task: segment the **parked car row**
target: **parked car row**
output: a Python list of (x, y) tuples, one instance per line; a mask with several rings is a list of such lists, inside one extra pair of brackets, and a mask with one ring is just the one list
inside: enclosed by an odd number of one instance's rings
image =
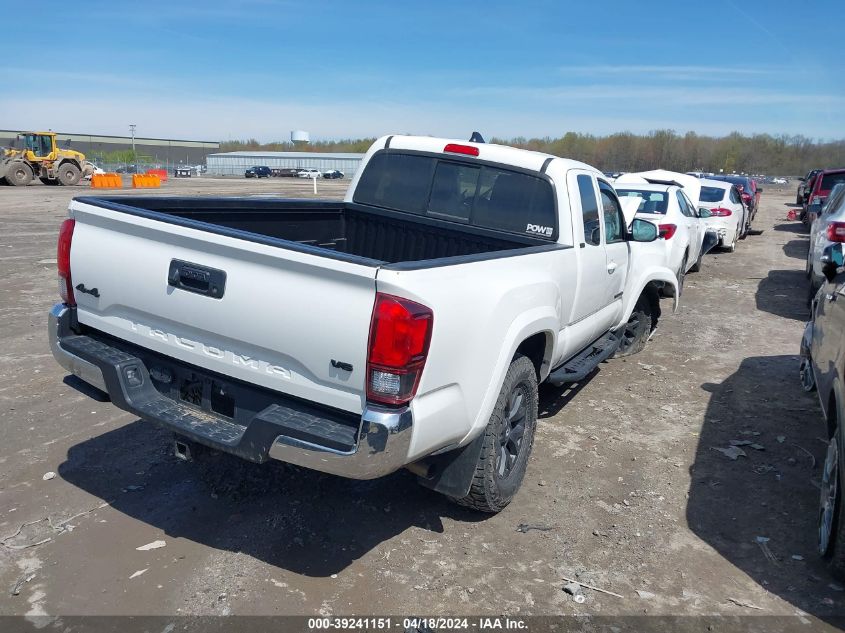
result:
[(799, 375), (803, 388), (808, 391), (817, 390), (826, 432), (827, 447), (819, 484), (820, 492), (817, 520), (817, 550), (827, 563), (832, 574), (840, 580), (845, 580), (845, 510), (842, 487), (845, 482), (845, 338), (845, 266), (845, 205), (843, 201), (843, 185), (837, 185), (839, 200), (831, 211), (830, 234), (817, 239), (816, 244), (821, 253), (818, 259), (821, 277), (821, 287), (811, 303), (811, 317), (805, 328), (800, 348), (801, 356)]
[(799, 186), (796, 196), (796, 204), (802, 204), (801, 219), (807, 226), (811, 226), (818, 215), (818, 211), (830, 195), (836, 184), (845, 182), (845, 168), (837, 169), (823, 169), (811, 170)]
[(739, 185), (729, 181), (706, 178), (662, 170), (623, 174), (615, 180), (615, 186), (621, 198), (639, 198), (636, 216), (657, 224), (664, 250), (666, 265), (675, 272), (681, 291), (686, 273), (700, 271), (704, 254), (717, 246), (728, 252), (735, 252), (738, 241), (748, 236), (754, 213), (744, 204)]
[(813, 169), (801, 180), (796, 195), (796, 203), (802, 205), (801, 219), (810, 227), (806, 272), (809, 282), (810, 319), (806, 326), (800, 347), (801, 357), (799, 376), (805, 391), (818, 391), (826, 432), (827, 449), (821, 475), (817, 530), (818, 553), (828, 562), (831, 572), (840, 579), (845, 579), (845, 511), (842, 488), (845, 478), (845, 339), (845, 254), (845, 169)]
[(338, 179), (345, 177), (344, 172), (337, 170), (328, 170), (324, 172), (311, 168), (271, 168), (267, 166), (254, 166), (245, 170), (244, 174), (245, 178), (284, 177), (313, 178)]

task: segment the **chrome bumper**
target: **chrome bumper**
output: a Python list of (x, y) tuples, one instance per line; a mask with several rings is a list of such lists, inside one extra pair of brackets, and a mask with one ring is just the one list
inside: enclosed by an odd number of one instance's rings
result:
[(412, 411), (406, 407), (399, 410), (370, 406), (363, 411), (358, 444), (354, 451), (342, 452), (304, 442), (287, 436), (279, 436), (270, 448), (269, 457), (281, 461), (323, 472), (355, 479), (374, 479), (391, 473), (407, 465), (413, 424)]
[[(354, 479), (372, 479), (392, 473), (407, 464), (413, 428), (413, 414), (409, 407), (397, 409), (368, 405), (363, 410), (355, 448), (346, 452), (308, 442), (280, 433), (281, 427), (268, 427), (276, 433), (255, 432), (260, 425), (267, 429), (267, 418), (258, 413), (245, 427), (236, 427), (229, 419), (218, 422), (228, 428), (241, 429), (239, 438), (237, 431), (226, 442), (218, 441), (219, 434), (214, 432), (214, 416), (205, 412), (189, 425), (181, 426), (184, 421), (193, 417), (192, 410), (183, 404), (170, 402), (172, 407), (185, 407), (179, 416), (156, 414), (168, 407), (144, 407), (142, 398), (133, 396), (133, 390), (123, 383), (122, 372), (114, 370), (106, 361), (97, 365), (74, 354), (62, 347), (62, 338), (76, 336), (71, 327), (75, 312), (62, 304), (57, 304), (51, 309), (48, 322), (50, 346), (54, 356), (60, 365), (84, 381), (108, 394), (116, 406), (218, 450), (235, 454), (253, 461), (264, 461), (267, 457), (319, 471)], [(115, 386), (113, 393), (107, 386), (103, 371), (109, 372), (109, 382)], [(139, 370), (146, 376), (146, 368), (136, 359), (140, 365)], [(164, 398), (150, 388), (152, 397)]]
[(48, 318), (48, 335), (51, 351), (58, 364), (74, 375), (91, 385), (102, 391), (108, 392), (102, 372), (97, 366), (74, 355), (61, 347), (61, 339), (73, 333), (70, 328), (72, 312), (64, 303), (57, 303), (50, 311)]

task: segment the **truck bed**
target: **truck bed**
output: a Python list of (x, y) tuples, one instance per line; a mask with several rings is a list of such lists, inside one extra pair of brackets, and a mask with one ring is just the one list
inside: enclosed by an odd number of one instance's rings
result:
[(493, 253), (538, 246), (547, 248), (551, 245), (547, 240), (462, 225), (458, 223), (340, 201), (283, 199), (139, 197), (83, 197), (79, 201), (115, 210), (189, 226), (202, 222), (202, 228), (240, 237), (258, 236), (289, 242), (286, 246), (314, 248), (348, 256), (343, 259), (366, 260), (373, 264), (389, 264)]

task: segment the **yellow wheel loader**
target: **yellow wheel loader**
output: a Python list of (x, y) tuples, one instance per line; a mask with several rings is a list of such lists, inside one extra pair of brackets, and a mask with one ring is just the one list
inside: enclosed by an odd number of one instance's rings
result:
[[(56, 141), (56, 134), (52, 132), (22, 132), (17, 135), (17, 141), (14, 147), (4, 149), (0, 158), (0, 184), (7, 184), (17, 186), (25, 186), (37, 177), (46, 185), (75, 185), (84, 177), (92, 173), (94, 168), (82, 153), (72, 150), (59, 148)], [(22, 147), (16, 147), (22, 142)]]

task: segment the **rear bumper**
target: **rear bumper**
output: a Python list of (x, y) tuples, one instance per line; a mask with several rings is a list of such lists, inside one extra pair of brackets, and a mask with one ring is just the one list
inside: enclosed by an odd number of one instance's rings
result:
[[(59, 365), (89, 384), (107, 393), (116, 406), (204, 445), (256, 462), (274, 459), (324, 472), (355, 479), (373, 479), (398, 470), (407, 463), (413, 428), (413, 416), (410, 408), (395, 409), (368, 405), (359, 418), (351, 414), (292, 399), (281, 394), (229, 379), (161, 357), (152, 361), (151, 352), (95, 335), (80, 335), (75, 332), (75, 310), (58, 303), (50, 312), (48, 324), (51, 350)], [(159, 381), (162, 374), (178, 377), (187, 373), (204, 381), (258, 403), (260, 408), (246, 413), (239, 411), (228, 417), (206, 407), (209, 399), (203, 396), (201, 405), (195, 406), (165, 394), (179, 391), (178, 381), (172, 387)], [(155, 379), (150, 374), (150, 364), (154, 364)]]

